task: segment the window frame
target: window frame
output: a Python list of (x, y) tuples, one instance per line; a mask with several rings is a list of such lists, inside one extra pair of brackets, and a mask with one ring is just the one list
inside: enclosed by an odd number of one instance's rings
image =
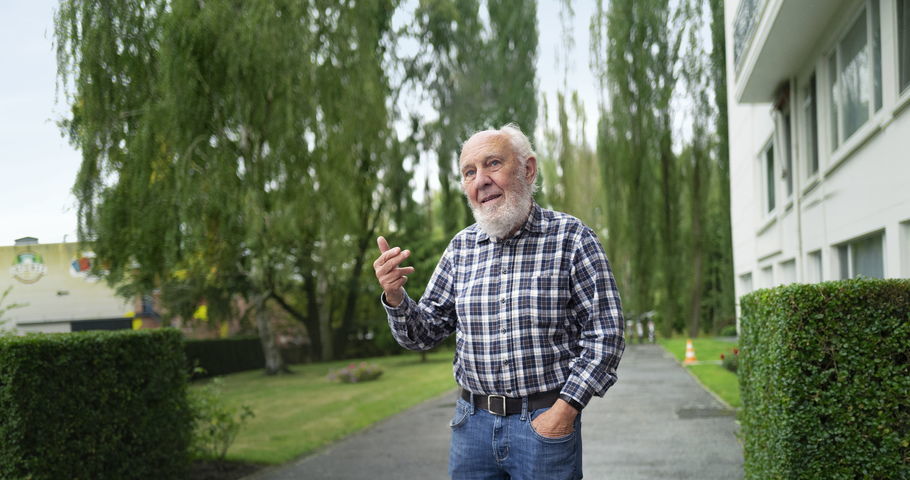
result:
[(740, 297), (755, 291), (754, 281), (753, 276), (751, 271), (738, 275), (738, 281), (741, 291), (745, 291), (740, 295)]
[(898, 247), (901, 264), (901, 274), (903, 278), (910, 278), (910, 219), (900, 222), (898, 235), (899, 243)]
[[(806, 278), (806, 283), (816, 283), (824, 281), (824, 265), (823, 263), (824, 259), (822, 249), (817, 249), (806, 253), (806, 274), (808, 278)], [(813, 271), (810, 273), (810, 268)]]
[[(822, 57), (827, 71), (825, 87), (828, 105), (826, 121), (829, 127), (829, 146), (832, 157), (836, 153), (852, 144), (851, 140), (861, 135), (877, 114), (884, 109), (884, 82), (882, 68), (882, 41), (881, 0), (864, 0), (837, 36), (829, 52)], [(845, 105), (843, 99), (843, 82), (840, 75), (844, 68), (842, 56), (843, 43), (863, 15), (866, 23), (865, 44), (863, 48), (866, 52), (869, 63), (868, 67), (863, 73), (870, 91), (865, 92), (868, 96), (867, 117), (851, 132), (846, 135), (845, 124)], [(876, 29), (878, 33), (878, 56), (874, 50)], [(876, 26), (873, 12), (878, 11), (878, 21)], [(876, 90), (876, 69), (879, 76), (878, 88)], [(877, 5), (877, 9), (873, 9), (873, 3)]]
[[(901, 17), (901, 12), (910, 19), (910, 0), (894, 0), (894, 33), (896, 78), (895, 78), (898, 97), (910, 96), (910, 22), (907, 25), (906, 31), (902, 30)], [(902, 52), (902, 47), (906, 47), (906, 52)], [(905, 36), (906, 40), (902, 42)], [(902, 78), (905, 73), (906, 77)]]
[(793, 198), (796, 190), (794, 170), (793, 147), (792, 131), (793, 117), (789, 102), (781, 113), (780, 125), (779, 148), (775, 149), (779, 153), (776, 157), (780, 158), (779, 167), (780, 175), (783, 185), (784, 203), (789, 203)]
[(803, 140), (798, 143), (802, 146), (801, 151), (803, 161), (799, 162), (805, 173), (803, 177), (805, 185), (810, 183), (819, 176), (822, 169), (822, 160), (820, 152), (819, 116), (818, 81), (817, 71), (813, 68), (808, 79), (798, 90), (801, 94), (800, 101), (799, 115), (801, 119), (799, 123), (801, 133), (798, 137)]
[[(834, 250), (839, 280), (857, 278), (854, 266), (855, 245), (861, 242), (877, 237), (879, 238), (882, 254), (882, 260), (881, 264), (882, 278), (888, 278), (886, 253), (887, 248), (884, 228), (876, 231), (849, 239), (834, 246)], [(845, 263), (847, 268), (846, 277), (844, 274), (844, 269)]]
[(759, 271), (761, 278), (760, 278), (762, 286), (759, 288), (771, 288), (776, 285), (774, 273), (775, 269), (773, 264), (769, 264), (762, 266), (760, 266)]
[[(796, 258), (789, 258), (789, 259), (779, 262), (777, 266), (777, 270), (779, 274), (778, 285), (787, 285), (799, 282)], [(783, 278), (788, 275), (788, 270), (792, 274), (792, 278)]]
[[(778, 187), (777, 183), (779, 169), (776, 164), (775, 157), (775, 148), (774, 133), (772, 136), (763, 146), (759, 154), (759, 169), (761, 173), (760, 183), (761, 201), (761, 208), (762, 218), (766, 219), (774, 216), (779, 206), (777, 193)], [(771, 162), (770, 173), (768, 167), (769, 157), (769, 152), (771, 156), (770, 161)], [(772, 188), (769, 193), (769, 186)]]

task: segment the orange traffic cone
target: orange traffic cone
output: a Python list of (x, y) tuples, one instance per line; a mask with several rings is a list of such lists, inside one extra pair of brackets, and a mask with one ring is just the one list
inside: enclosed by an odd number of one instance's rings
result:
[(688, 338), (686, 346), (686, 352), (685, 357), (684, 364), (690, 364), (696, 362), (696, 358), (692, 340)]

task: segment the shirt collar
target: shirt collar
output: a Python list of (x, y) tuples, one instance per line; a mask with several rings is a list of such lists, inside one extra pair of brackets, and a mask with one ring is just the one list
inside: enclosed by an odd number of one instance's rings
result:
[(484, 231), (477, 226), (476, 228), (478, 233), (476, 239), (476, 245), (486, 241), (506, 241), (519, 237), (522, 231), (537, 233), (546, 233), (549, 221), (545, 215), (543, 209), (534, 201), (532, 201), (531, 211), (525, 223), (519, 231), (509, 239), (503, 240), (494, 240)]

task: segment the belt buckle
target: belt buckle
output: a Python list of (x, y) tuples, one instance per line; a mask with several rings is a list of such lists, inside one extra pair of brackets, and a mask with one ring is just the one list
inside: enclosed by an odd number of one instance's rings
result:
[[(487, 410), (496, 415), (501, 416), (506, 416), (506, 397), (502, 395), (489, 395), (487, 398)], [(502, 407), (501, 411), (502, 413), (497, 412), (493, 407), (492, 399), (495, 398), (502, 401), (501, 402)]]

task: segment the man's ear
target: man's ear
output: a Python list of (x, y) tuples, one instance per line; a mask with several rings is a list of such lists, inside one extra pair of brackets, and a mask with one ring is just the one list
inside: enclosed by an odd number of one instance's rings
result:
[(532, 156), (527, 159), (526, 164), (526, 171), (525, 173), (526, 177), (526, 181), (530, 184), (536, 180), (537, 170), (537, 162), (535, 157)]

